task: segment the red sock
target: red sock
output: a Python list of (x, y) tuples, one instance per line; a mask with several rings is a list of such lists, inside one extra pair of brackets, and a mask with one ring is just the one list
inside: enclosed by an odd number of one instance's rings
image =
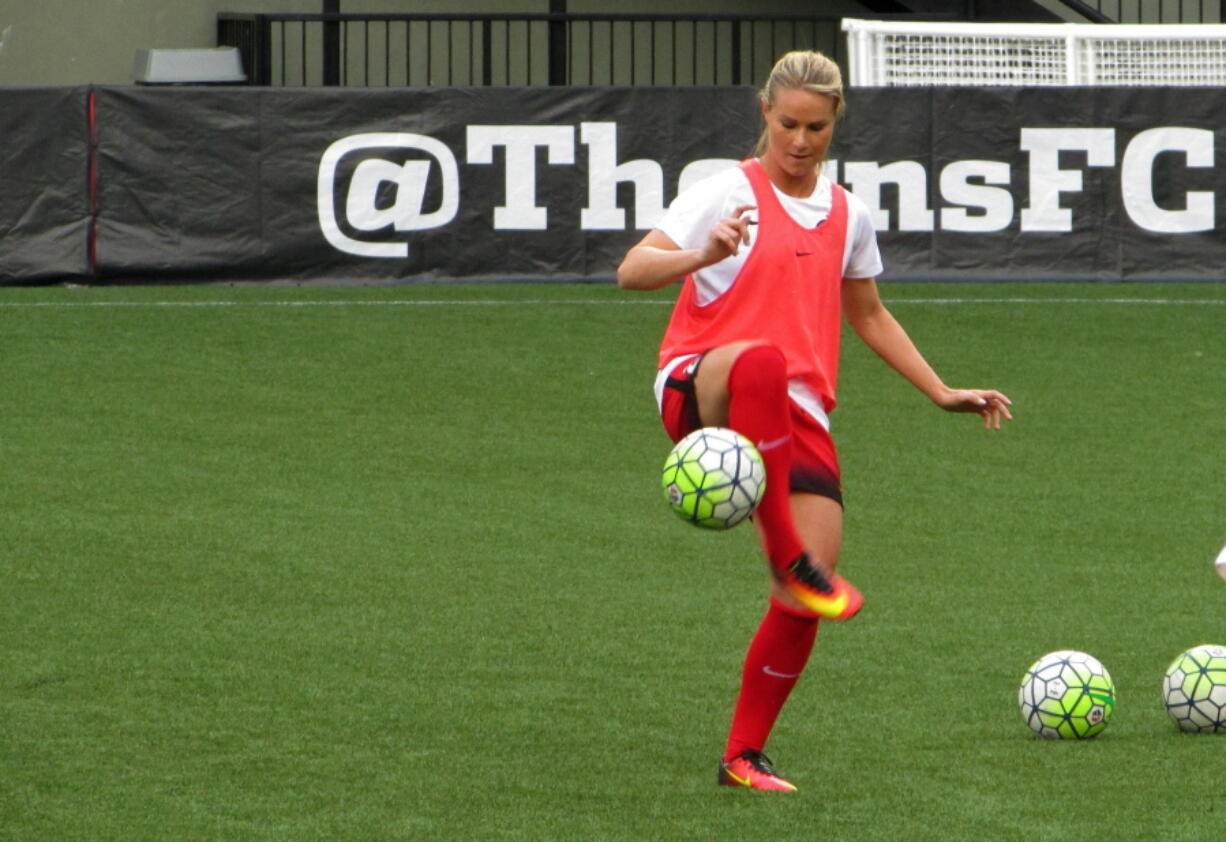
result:
[(729, 401), (729, 425), (758, 445), (766, 469), (767, 489), (754, 516), (763, 529), (768, 559), (774, 568), (783, 569), (800, 555), (804, 548), (794, 526), (790, 507), (791, 431), (790, 405), (787, 390), (786, 360), (774, 345), (754, 345), (742, 352), (733, 363), (728, 375)]
[(723, 760), (730, 760), (746, 750), (762, 751), (779, 713), (807, 663), (818, 629), (818, 617), (788, 608), (772, 598), (767, 611), (749, 646), (744, 664), (742, 680)]

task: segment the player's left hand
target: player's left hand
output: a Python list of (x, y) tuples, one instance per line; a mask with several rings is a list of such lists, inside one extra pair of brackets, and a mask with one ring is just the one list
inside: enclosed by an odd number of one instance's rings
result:
[(1004, 420), (1012, 420), (1013, 417), (1009, 409), (1013, 402), (1005, 395), (996, 390), (976, 389), (952, 389), (937, 403), (944, 409), (951, 412), (978, 413), (983, 419), (985, 429), (1000, 429)]

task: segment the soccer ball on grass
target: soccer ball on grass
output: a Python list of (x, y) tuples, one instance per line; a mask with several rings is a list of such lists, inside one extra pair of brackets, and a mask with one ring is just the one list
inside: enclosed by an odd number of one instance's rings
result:
[(750, 440), (730, 428), (706, 427), (691, 432), (675, 445), (664, 462), (662, 478), (664, 496), (675, 513), (691, 524), (710, 529), (728, 529), (738, 524), (750, 515), (761, 501), (766, 485), (765, 469), (761, 456)]
[(1226, 647), (1207, 644), (1192, 648), (1179, 655), (1168, 668), (1163, 679), (1163, 700), (1169, 714), (1182, 731), (1198, 733), (1226, 733)]
[(1082, 739), (1094, 737), (1106, 728), (1115, 706), (1115, 691), (1111, 677), (1103, 665), (1090, 654), (1073, 650), (1061, 650), (1045, 654), (1029, 668), (1022, 679), (1018, 697), (1021, 713), (1028, 726), (1040, 737), (1055, 739)]

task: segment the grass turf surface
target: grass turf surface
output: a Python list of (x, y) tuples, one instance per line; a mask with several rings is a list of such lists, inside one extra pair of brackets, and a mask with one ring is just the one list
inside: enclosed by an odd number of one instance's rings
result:
[[(649, 393), (655, 351), (672, 292), (636, 296), (607, 286), (527, 285), (347, 288), (205, 287), (0, 290), (2, 669), (0, 673), (0, 838), (25, 839), (984, 839), (1219, 839), (1226, 835), (1226, 738), (1179, 736), (1159, 702), (1160, 675), (1176, 653), (1201, 642), (1226, 643), (1226, 592), (1211, 563), (1226, 536), (1222, 441), (1226, 441), (1226, 289), (1219, 285), (958, 285), (884, 285), (886, 301), (951, 385), (997, 386), (1014, 398), (1017, 420), (998, 434), (938, 411), (848, 335), (835, 425), (848, 495), (844, 571), (867, 594), (864, 614), (845, 626), (828, 624), (767, 750), (802, 790), (785, 798), (715, 788), (714, 777), (745, 646), (764, 606), (764, 576), (750, 530), (704, 534), (673, 519), (659, 495), (656, 476), (667, 448)], [(1016, 709), (1016, 684), (1028, 663), (1057, 647), (1089, 650), (1112, 671), (1120, 701), (1112, 723), (1099, 740), (1068, 744), (1032, 740)]]

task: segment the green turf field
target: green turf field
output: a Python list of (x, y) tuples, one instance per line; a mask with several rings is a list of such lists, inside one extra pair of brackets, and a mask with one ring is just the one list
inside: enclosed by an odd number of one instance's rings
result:
[[(827, 626), (767, 751), (801, 792), (789, 797), (715, 788), (714, 777), (745, 646), (764, 606), (765, 579), (750, 530), (703, 534), (671, 516), (657, 489), (657, 472), (668, 448), (649, 390), (668, 294), (634, 294), (599, 285), (481, 285), (359, 288), (225, 287), (0, 290), (0, 665), (0, 838), (27, 840), (1053, 840), (1218, 840), (1226, 838), (1226, 737), (1178, 735), (1159, 702), (1165, 665), (1195, 643), (1226, 643), (1226, 587), (1211, 566), (1226, 537), (1226, 285), (885, 285), (885, 299), (950, 385), (999, 387), (1014, 399), (1016, 420), (999, 434), (982, 431), (974, 417), (943, 415), (849, 337), (835, 421), (849, 508), (843, 571), (865, 591), (866, 610), (850, 624)], [(1120, 698), (1112, 724), (1095, 742), (1056, 743), (1033, 740), (1016, 710), (1016, 682), (1035, 657), (1057, 648), (1085, 649), (1107, 664)]]

